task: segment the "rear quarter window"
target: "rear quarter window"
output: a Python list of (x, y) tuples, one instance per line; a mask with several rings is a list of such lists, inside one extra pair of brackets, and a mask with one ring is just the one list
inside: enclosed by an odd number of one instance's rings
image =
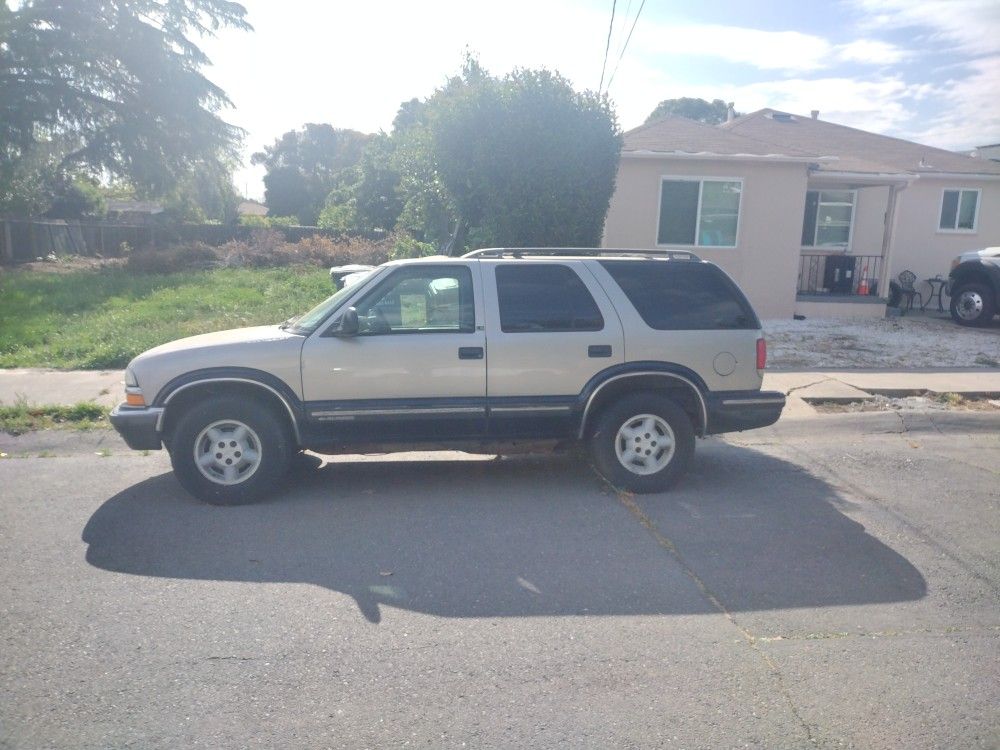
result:
[(760, 327), (757, 317), (742, 293), (724, 273), (713, 265), (686, 261), (621, 261), (599, 261), (619, 286), (647, 325), (656, 330), (709, 330), (730, 329), (755, 330)]

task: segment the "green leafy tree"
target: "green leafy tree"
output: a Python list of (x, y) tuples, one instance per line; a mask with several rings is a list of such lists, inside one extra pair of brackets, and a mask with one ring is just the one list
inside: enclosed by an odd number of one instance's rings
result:
[(209, 60), (194, 41), (225, 26), (249, 30), (242, 4), (225, 0), (25, 0), (14, 10), (0, 4), (0, 199), (6, 199), (0, 210), (16, 209), (18, 201), (10, 198), (19, 177), (31, 172), (25, 169), (49, 143), (66, 146), (54, 167), (57, 179), (77, 172), (121, 178), (147, 193), (166, 194), (196, 162), (234, 157), (242, 131), (224, 121), (217, 113), (230, 103), (225, 93), (200, 72)]
[(668, 115), (683, 117), (707, 124), (718, 124), (726, 122), (729, 105), (721, 99), (715, 99), (710, 102), (704, 99), (683, 97), (681, 98), (662, 100), (644, 122), (648, 123)]
[(233, 169), (232, 164), (218, 160), (202, 160), (197, 163), (186, 173), (180, 177), (176, 186), (162, 198), (167, 217), (176, 221), (198, 223), (209, 222), (231, 223), (235, 221), (237, 216), (237, 207), (241, 199), (233, 183), (232, 177)]
[(100, 185), (92, 178), (78, 176), (71, 178), (65, 178), (53, 188), (51, 204), (46, 213), (49, 218), (72, 219), (102, 217), (106, 212), (106, 201)]
[(576, 92), (567, 80), (548, 70), (517, 70), (500, 79), (490, 75), (471, 57), (460, 76), (452, 79), (426, 102), (425, 124), (410, 128), (427, 132), (426, 155), (433, 165), (434, 185), (441, 185), (444, 201), (453, 211), (453, 229), (449, 247), (453, 253), (464, 249), (470, 228), (482, 240), (509, 246), (597, 246), (613, 190), (621, 144), (621, 134), (607, 98), (592, 92)]
[(303, 225), (314, 225), (326, 202), (327, 197), (334, 188), (342, 185), (345, 177), (342, 173), (356, 165), (370, 136), (348, 129), (338, 129), (328, 124), (308, 123), (303, 129), (286, 132), (271, 145), (252, 155), (251, 160), (253, 164), (264, 166), (267, 171), (264, 179), (266, 204), (273, 215), (296, 215)]

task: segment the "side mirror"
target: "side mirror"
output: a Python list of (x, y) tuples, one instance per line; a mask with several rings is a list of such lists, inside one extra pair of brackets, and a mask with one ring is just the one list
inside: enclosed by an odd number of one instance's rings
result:
[(360, 327), (357, 311), (354, 307), (348, 307), (343, 313), (337, 326), (334, 332), (335, 336), (346, 337), (356, 336), (359, 332)]

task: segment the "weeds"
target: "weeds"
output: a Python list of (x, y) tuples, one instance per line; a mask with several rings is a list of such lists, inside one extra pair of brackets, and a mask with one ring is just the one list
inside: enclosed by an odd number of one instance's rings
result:
[(15, 435), (35, 430), (68, 427), (76, 429), (91, 429), (108, 425), (107, 415), (109, 410), (102, 406), (91, 402), (81, 402), (71, 406), (55, 405), (29, 405), (22, 400), (11, 406), (0, 404), (0, 431)]

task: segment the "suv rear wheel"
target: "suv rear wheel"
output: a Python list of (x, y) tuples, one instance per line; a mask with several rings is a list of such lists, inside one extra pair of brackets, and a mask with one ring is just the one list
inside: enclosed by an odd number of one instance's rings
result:
[(650, 393), (627, 396), (614, 403), (600, 414), (590, 441), (591, 459), (596, 469), (615, 486), (639, 493), (650, 493), (662, 491), (670, 487), (686, 470), (694, 451), (694, 431), (689, 417), (676, 402), (662, 395)]
[(996, 307), (991, 290), (986, 285), (978, 283), (969, 283), (961, 286), (953, 290), (950, 305), (951, 315), (954, 321), (963, 326), (985, 326), (989, 324), (996, 312)]
[(285, 425), (271, 410), (260, 404), (232, 398), (220, 398), (193, 404), (180, 418), (170, 441), (170, 453), (173, 469), (183, 487), (194, 496), (208, 503), (219, 505), (236, 505), (253, 501), (269, 491), (286, 472), (293, 452)]

